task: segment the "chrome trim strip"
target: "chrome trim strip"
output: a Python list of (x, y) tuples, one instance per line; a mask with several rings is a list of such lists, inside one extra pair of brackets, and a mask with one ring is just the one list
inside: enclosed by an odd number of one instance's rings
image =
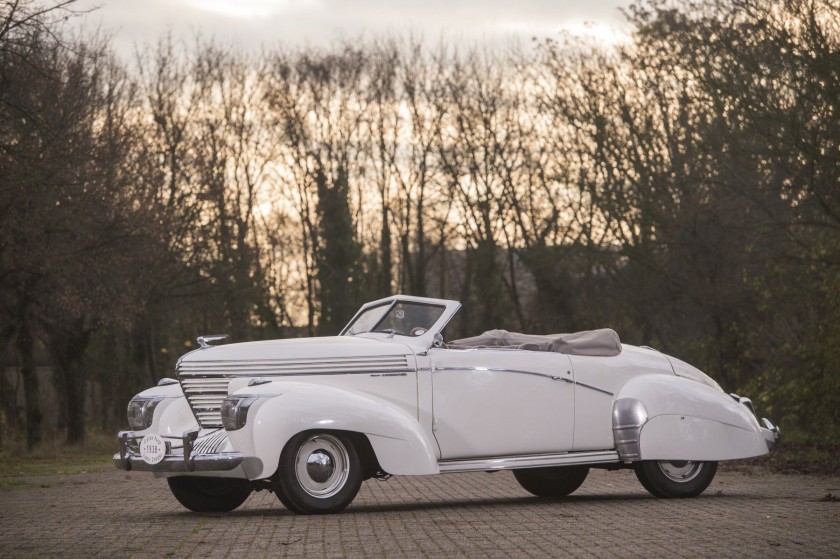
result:
[(437, 367), (433, 367), (433, 372), (442, 371), (469, 371), (492, 372), (503, 372), (528, 375), (542, 377), (551, 380), (562, 380), (562, 378), (560, 377), (532, 371), (527, 371), (515, 369), (486, 367)]
[(243, 377), (257, 376), (264, 377), (269, 376), (334, 375), (409, 372), (415, 372), (415, 368), (404, 367), (402, 368), (391, 368), (375, 369), (369, 368), (356, 370), (316, 371), (273, 371), (269, 370), (261, 371), (253, 370), (235, 371), (231, 372), (230, 369), (220, 369), (212, 371), (204, 371), (196, 372), (179, 370), (178, 375), (184, 377), (180, 380), (205, 379), (225, 379)]
[(433, 372), (438, 371), (477, 371), (502, 372), (537, 376), (556, 381), (561, 381), (579, 386), (602, 393), (613, 397), (613, 393), (600, 388), (557, 375), (552, 375), (530, 371), (506, 368), (482, 367), (433, 367)]
[(602, 393), (606, 395), (612, 396), (615, 394), (611, 392), (600, 388), (577, 381), (568, 381), (584, 388), (588, 388), (588, 389)]
[(359, 362), (364, 363), (387, 362), (392, 361), (405, 363), (407, 355), (402, 353), (397, 355), (375, 356), (360, 357), (356, 356), (341, 357), (332, 359), (314, 358), (280, 359), (246, 360), (208, 360), (182, 361), (177, 368), (190, 367), (194, 368), (244, 366), (273, 366), (278, 365), (282, 366), (291, 365), (295, 366), (304, 365), (345, 365), (349, 363)]
[(596, 452), (574, 452), (554, 454), (513, 456), (494, 458), (458, 460), (445, 460), (438, 463), (440, 473), (474, 472), (481, 471), (494, 471), (512, 469), (546, 467), (609, 463), (619, 463), (618, 453), (614, 451), (598, 451)]

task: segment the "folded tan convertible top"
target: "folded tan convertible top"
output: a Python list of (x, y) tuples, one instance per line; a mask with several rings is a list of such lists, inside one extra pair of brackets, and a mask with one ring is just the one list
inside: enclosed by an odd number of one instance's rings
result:
[(615, 356), (621, 353), (621, 345), (618, 334), (613, 329), (606, 328), (565, 334), (533, 335), (511, 332), (504, 330), (489, 330), (478, 336), (452, 341), (446, 345), (453, 349), (486, 348), (505, 348), (563, 353), (564, 354), (594, 356)]

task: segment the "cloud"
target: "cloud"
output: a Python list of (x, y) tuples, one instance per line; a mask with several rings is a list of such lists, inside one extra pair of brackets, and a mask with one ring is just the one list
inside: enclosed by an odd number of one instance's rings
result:
[(81, 5), (102, 6), (84, 19), (85, 25), (97, 25), (114, 34), (114, 47), (122, 54), (132, 55), (135, 45), (153, 42), (168, 30), (187, 37), (196, 33), (249, 49), (255, 49), (264, 44), (327, 45), (339, 38), (373, 34), (414, 32), (429, 37), (437, 37), (442, 33), (454, 38), (471, 40), (516, 35), (546, 37), (563, 31), (586, 35), (609, 42), (614, 34), (610, 29), (622, 26), (618, 8), (627, 2), (619, 0), (595, 0), (571, 2), (556, 0), (376, 0), (145, 0), (82, 0)]

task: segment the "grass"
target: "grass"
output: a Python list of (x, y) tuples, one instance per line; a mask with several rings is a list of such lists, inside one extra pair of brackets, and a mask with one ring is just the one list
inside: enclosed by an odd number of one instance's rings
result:
[(25, 445), (7, 445), (0, 449), (0, 487), (6, 487), (25, 484), (26, 482), (18, 478), (33, 476), (47, 476), (77, 474), (113, 468), (111, 458), (118, 448), (115, 437), (102, 434), (91, 434), (85, 443), (80, 445), (67, 445), (59, 441), (50, 441), (42, 443), (30, 451), (25, 449)]

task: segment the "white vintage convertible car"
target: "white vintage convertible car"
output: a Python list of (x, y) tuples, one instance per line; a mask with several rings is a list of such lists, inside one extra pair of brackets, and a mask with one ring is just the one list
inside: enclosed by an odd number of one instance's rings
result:
[(293, 512), (308, 514), (338, 512), (351, 502), (365, 479), (391, 476), (510, 470), (523, 488), (540, 498), (562, 498), (579, 488), (591, 468), (633, 468), (642, 485), (657, 498), (698, 496), (712, 481), (718, 461), (763, 455), (778, 441), (779, 431), (766, 419), (758, 420), (749, 399), (724, 393), (714, 380), (690, 365), (652, 349), (621, 344), (616, 333), (609, 329), (545, 336), (526, 335), (494, 330), (477, 337), (444, 343), (441, 331), (461, 306), (455, 301), (396, 295), (364, 305), (339, 336), (215, 345), (223, 336), (199, 337), (201, 348), (183, 356), (177, 364), (177, 381), (170, 378), (132, 398), (127, 410), (131, 430), (119, 433), (120, 450), (113, 462), (121, 469), (149, 471), (166, 478), (175, 499), (192, 511), (230, 511), (242, 504), (253, 490), (270, 489)]

